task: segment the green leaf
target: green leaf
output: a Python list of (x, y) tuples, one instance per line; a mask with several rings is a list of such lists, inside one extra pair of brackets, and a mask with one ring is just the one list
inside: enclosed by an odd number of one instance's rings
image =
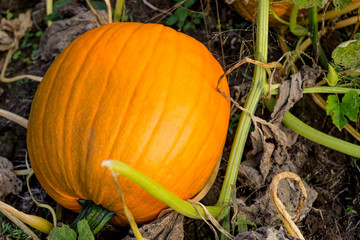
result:
[(186, 18), (187, 18), (189, 13), (187, 9), (180, 7), (177, 12), (179, 15), (179, 19), (178, 26), (179, 28), (183, 28), (184, 24), (185, 24)]
[(342, 101), (341, 108), (344, 113), (351, 121), (356, 122), (359, 112), (360, 102), (360, 98), (358, 93), (354, 90), (346, 93), (342, 99)]
[(336, 10), (340, 10), (344, 9), (347, 5), (351, 3), (352, 0), (334, 0), (333, 3), (335, 7)]
[(356, 33), (353, 38), (355, 40), (360, 40), (360, 33)]
[(335, 64), (341, 65), (348, 68), (354, 68), (352, 69), (359, 68), (360, 66), (360, 40), (349, 40), (338, 45), (332, 53), (332, 57), (334, 61)]
[(76, 236), (77, 236), (76, 232), (67, 225), (63, 225), (62, 227), (56, 227), (51, 231), (50, 235), (49, 240), (76, 240)]
[(20, 55), (21, 55), (21, 51), (19, 50), (17, 51), (13, 54), (12, 59), (15, 60), (19, 59)]
[(341, 112), (340, 105), (338, 101), (337, 96), (333, 95), (329, 95), (326, 102), (327, 102), (326, 109), (327, 114), (329, 115), (333, 114), (332, 117), (333, 124), (340, 129), (342, 129), (347, 123), (347, 121), (343, 114), (341, 114)]
[(53, 6), (53, 13), (45, 17), (45, 20), (55, 20), (59, 19), (59, 15), (57, 13), (59, 7), (71, 2), (73, 1), (71, 0), (59, 0), (55, 2)]
[(355, 91), (349, 91), (343, 96), (341, 104), (338, 100), (337, 96), (335, 95), (329, 95), (327, 99), (326, 111), (328, 115), (333, 114), (332, 116), (332, 120), (335, 126), (340, 130), (347, 125), (348, 121), (345, 117), (346, 116), (352, 121), (356, 123), (359, 112), (360, 103), (360, 99), (359, 94)]
[(235, 224), (235, 225), (239, 227), (238, 228), (239, 233), (245, 232), (248, 231), (248, 225), (252, 226), (252, 227), (256, 228), (258, 226), (253, 222), (251, 221), (246, 219), (245, 215), (241, 214), (240, 213), (237, 217)]
[(93, 240), (95, 239), (93, 234), (92, 233), (88, 223), (86, 219), (83, 219), (77, 223), (77, 228), (78, 236), (77, 238), (77, 233), (67, 225), (63, 225), (62, 227), (55, 227), (51, 232), (48, 240)]
[(203, 14), (200, 13), (196, 15), (195, 16), (193, 19), (193, 23), (198, 25), (201, 24), (201, 20), (203, 19)]
[(35, 34), (36, 37), (41, 37), (43, 33), (42, 31), (37, 31)]
[(92, 233), (88, 223), (86, 219), (83, 219), (77, 223), (77, 231), (79, 235), (78, 238), (80, 240), (94, 240), (94, 235)]
[(13, 18), (14, 14), (11, 12), (6, 12), (6, 19), (10, 20), (11, 19)]
[(195, 2), (195, 0), (186, 0), (184, 4), (184, 7), (187, 8), (191, 7)]
[(179, 21), (179, 18), (177, 14), (175, 14), (173, 15), (168, 18), (167, 18), (165, 23), (167, 26), (171, 26), (175, 24)]
[(315, 6), (323, 7), (322, 6), (322, 0), (294, 0), (294, 4), (298, 5), (300, 9), (301, 8), (309, 8)]
[(337, 84), (338, 80), (338, 76), (334, 68), (329, 64), (328, 63), (329, 70), (328, 74), (326, 78), (327, 81), (329, 86), (335, 86)]
[(59, 0), (55, 2), (54, 5), (54, 9), (56, 9), (56, 11), (59, 7), (71, 2), (73, 1), (71, 0)]
[(103, 10), (107, 11), (107, 7), (105, 2), (101, 1), (94, 1), (90, 0), (90, 2), (95, 9), (98, 10)]
[(196, 28), (195, 27), (195, 25), (188, 21), (189, 22), (186, 22), (183, 28), (183, 32), (187, 32), (188, 30)]

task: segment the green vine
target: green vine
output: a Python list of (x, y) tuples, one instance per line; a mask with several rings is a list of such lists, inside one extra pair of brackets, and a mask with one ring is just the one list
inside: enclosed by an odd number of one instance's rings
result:
[[(226, 204), (230, 202), (232, 185), (235, 185), (245, 145), (251, 124), (251, 119), (248, 113), (243, 111), (241, 114), (229, 158), (224, 181), (218, 201), (218, 205)], [(258, 9), (257, 27), (255, 60), (266, 63), (268, 48), (268, 34), (269, 12), (269, 0), (259, 0)], [(251, 90), (243, 107), (253, 114), (257, 107), (259, 101), (262, 96), (265, 84), (266, 84), (266, 73), (265, 69), (257, 65), (255, 67)], [(222, 214), (223, 217), (229, 213), (229, 207)]]

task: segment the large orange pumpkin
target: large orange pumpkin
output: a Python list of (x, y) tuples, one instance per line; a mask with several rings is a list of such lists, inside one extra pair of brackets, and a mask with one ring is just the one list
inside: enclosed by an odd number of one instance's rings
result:
[[(100, 166), (102, 161), (108, 159), (121, 160), (156, 181), (181, 198), (186, 199), (194, 197), (206, 184), (221, 154), (226, 136), (229, 117), (229, 101), (217, 91), (217, 82), (223, 71), (220, 65), (203, 44), (186, 35), (159, 24), (123, 23), (115, 23), (102, 26), (85, 33), (70, 44), (56, 59), (48, 70), (35, 95), (30, 114), (27, 141), (31, 164), (36, 176), (43, 187), (52, 198), (65, 207), (75, 211), (80, 211), (79, 199), (88, 199), (116, 213), (115, 222), (119, 224), (127, 223), (116, 187), (108, 169)], [(150, 195), (143, 189), (128, 179), (120, 176), (118, 178), (128, 207), (139, 224), (155, 218), (166, 205)], [(227, 82), (225, 78), (219, 87), (229, 95)]]

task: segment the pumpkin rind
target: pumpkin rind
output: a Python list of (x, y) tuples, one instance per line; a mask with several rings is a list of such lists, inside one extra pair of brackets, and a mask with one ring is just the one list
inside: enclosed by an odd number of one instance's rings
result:
[[(184, 199), (192, 198), (203, 188), (211, 174), (221, 154), (226, 136), (229, 117), (230, 102), (216, 90), (217, 82), (223, 71), (219, 64), (203, 44), (188, 36), (158, 24), (124, 23), (115, 23), (102, 26), (85, 33), (74, 41), (58, 56), (45, 75), (35, 95), (30, 112), (27, 141), (30, 160), (36, 176), (45, 190), (52, 198), (65, 207), (75, 211), (81, 210), (77, 199), (89, 199), (116, 213), (115, 222), (119, 224), (127, 224), (115, 185), (109, 171), (101, 166), (102, 160), (111, 159), (123, 161), (156, 181), (172, 192)], [(126, 203), (138, 223), (153, 220), (166, 205), (150, 195), (143, 189), (128, 179), (118, 176)], [(226, 93), (230, 94), (225, 77), (219, 87)]]
[[(256, 18), (257, 10), (257, 6), (258, 4), (256, 0), (234, 0), (230, 5), (234, 10), (247, 20), (252, 21)], [(293, 3), (294, 2), (285, 0), (286, 1), (280, 0), (274, 0), (270, 2), (270, 7), (276, 14), (278, 16), (282, 19), (286, 21), (289, 21), (291, 14), (291, 12), (293, 7)], [(269, 19), (270, 26), (278, 26), (282, 24), (277, 20), (270, 14)], [(299, 11), (299, 17), (306, 15), (306, 9), (303, 9)]]

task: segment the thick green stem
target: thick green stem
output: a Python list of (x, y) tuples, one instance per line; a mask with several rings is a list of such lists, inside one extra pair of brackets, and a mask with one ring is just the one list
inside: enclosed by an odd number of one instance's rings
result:
[[(351, 88), (339, 87), (321, 86), (315, 86), (313, 87), (308, 87), (304, 88), (303, 93), (306, 94), (319, 93), (323, 93), (344, 94), (350, 91), (355, 91), (359, 93), (360, 96), (360, 89)], [(276, 89), (272, 89), (271, 93), (272, 95), (276, 95), (279, 94), (279, 90), (278, 88)]]
[(316, 6), (309, 8), (309, 21), (310, 21), (309, 25), (309, 29), (311, 37), (313, 47), (316, 53), (316, 56), (319, 56), (319, 61), (321, 65), (324, 69), (328, 69), (328, 62), (329, 62), (325, 55), (325, 54), (320, 44), (318, 32), (318, 24), (317, 19), (318, 17), (317, 6)]
[[(236, 185), (236, 182), (241, 160), (251, 124), (251, 120), (249, 114), (246, 112), (242, 112), (239, 121), (232, 147), (229, 158), (224, 181), (218, 201), (218, 205), (228, 204), (230, 201), (232, 185)], [(268, 32), (269, 10), (269, 0), (259, 0), (258, 10), (256, 42), (256, 47), (255, 60), (263, 62), (266, 62), (267, 58), (268, 44)], [(255, 67), (253, 80), (251, 89), (244, 106), (249, 112), (254, 113), (257, 107), (259, 101), (263, 93), (266, 77), (265, 69), (257, 65)], [(228, 215), (229, 210), (228, 208), (223, 212), (222, 216)]]
[(360, 95), (360, 89), (350, 88), (339, 87), (323, 86), (313, 86), (315, 87), (310, 87), (304, 88), (303, 93), (333, 93), (344, 94), (350, 91), (355, 91), (359, 93)]
[[(121, 175), (126, 177), (133, 181), (147, 191), (149, 194), (163, 202), (171, 208), (185, 216), (196, 219), (202, 219), (197, 211), (192, 204), (180, 198), (168, 190), (164, 187), (142, 173), (122, 162), (115, 160), (107, 160), (102, 162), (102, 166), (105, 166), (120, 174)], [(222, 206), (209, 206), (211, 207), (206, 207), (212, 216), (217, 217), (221, 212), (223, 208)], [(202, 208), (198, 208), (203, 216), (208, 219), (205, 212)]]
[(100, 231), (104, 226), (112, 217), (116, 215), (115, 213), (109, 210), (108, 210), (100, 205), (96, 205), (95, 203), (90, 200), (87, 200), (79, 199), (78, 202), (82, 207), (81, 211), (77, 218), (75, 220), (70, 226), (71, 227), (75, 229), (76, 229), (77, 225), (78, 222), (84, 219), (86, 219), (92, 232), (94, 235)]
[[(311, 127), (300, 120), (293, 115), (288, 111), (283, 118), (283, 123), (296, 132), (300, 135), (322, 145), (327, 147), (352, 156), (359, 158), (360, 156), (360, 146), (353, 144), (331, 136), (326, 134)], [(275, 99), (271, 98), (270, 100), (266, 100), (265, 103), (266, 107), (272, 110), (275, 104)]]

